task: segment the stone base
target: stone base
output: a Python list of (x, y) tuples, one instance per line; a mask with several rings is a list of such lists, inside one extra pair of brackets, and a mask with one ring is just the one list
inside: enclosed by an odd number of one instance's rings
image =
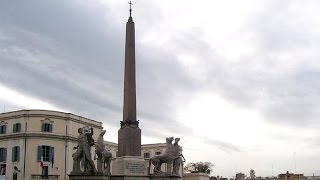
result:
[(110, 176), (100, 175), (68, 175), (70, 180), (90, 180), (88, 179), (93, 180), (111, 180), (111, 177)]
[(171, 176), (161, 175), (157, 175), (151, 174), (149, 177), (150, 180), (181, 180), (181, 177), (177, 176)]
[(111, 174), (115, 176), (131, 177), (140, 176), (138, 177), (148, 176), (148, 170), (146, 162), (143, 158), (135, 156), (126, 156), (122, 157), (117, 157), (116, 161), (113, 163), (112, 168), (112, 172)]
[(209, 180), (210, 178), (208, 174), (202, 173), (185, 173), (183, 179), (186, 180)]
[(121, 129), (118, 132), (118, 155), (119, 157), (128, 156), (137, 156), (137, 157), (141, 156), (141, 129), (137, 128), (133, 128), (128, 127)]
[(159, 175), (141, 176), (133, 176), (117, 175), (108, 176), (102, 175), (69, 175), (69, 180), (181, 180), (181, 178), (176, 176), (169, 176)]
[(149, 177), (150, 176), (132, 176), (120, 175), (116, 176), (118, 175), (112, 175), (111, 178), (111, 180), (150, 180)]

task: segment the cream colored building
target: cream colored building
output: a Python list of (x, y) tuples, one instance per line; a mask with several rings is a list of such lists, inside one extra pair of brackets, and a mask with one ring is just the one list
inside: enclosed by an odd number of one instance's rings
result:
[[(75, 151), (73, 147), (77, 146), (78, 127), (79, 128), (86, 126), (92, 127), (94, 132), (100, 132), (102, 128), (102, 123), (86, 118), (69, 113), (41, 110), (22, 110), (18, 111), (10, 112), (0, 114), (0, 174), (7, 179), (13, 179), (14, 174), (17, 174), (17, 179), (40, 179), (42, 174), (48, 175), (49, 179), (68, 179), (67, 175), (72, 171), (72, 155)], [(40, 167), (41, 155), (44, 163), (44, 168)], [(94, 133), (93, 138), (97, 139), (98, 133)], [(95, 152), (93, 148), (91, 152)], [(14, 169), (15, 166), (17, 170)]]

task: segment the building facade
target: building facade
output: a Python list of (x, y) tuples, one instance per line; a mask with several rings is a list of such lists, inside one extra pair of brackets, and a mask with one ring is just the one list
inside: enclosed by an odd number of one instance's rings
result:
[(287, 172), (283, 174), (279, 174), (277, 179), (282, 180), (306, 180), (307, 178), (307, 177), (303, 175), (305, 174), (300, 174), (290, 173), (288, 170)]
[[(102, 123), (86, 118), (69, 113), (41, 110), (20, 110), (22, 111), (17, 111), (0, 114), (0, 174), (7, 179), (37, 179), (42, 177), (43, 175), (52, 179), (67, 179), (67, 175), (72, 171), (72, 154), (76, 151), (72, 148), (77, 147), (78, 128), (88, 126), (93, 129), (94, 132), (100, 132), (102, 128)], [(97, 139), (99, 133), (94, 133), (93, 138)], [(91, 152), (95, 152), (93, 148)]]

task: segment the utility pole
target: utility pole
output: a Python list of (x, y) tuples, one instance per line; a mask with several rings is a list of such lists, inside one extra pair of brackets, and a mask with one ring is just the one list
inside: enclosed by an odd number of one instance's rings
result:
[(294, 150), (294, 161), (295, 173), (296, 175), (296, 152)]

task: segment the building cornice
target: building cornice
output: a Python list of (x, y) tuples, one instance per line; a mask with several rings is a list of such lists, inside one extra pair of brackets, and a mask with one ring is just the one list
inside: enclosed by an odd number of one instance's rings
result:
[[(90, 126), (100, 129), (103, 129), (102, 124), (102, 122), (100, 122), (90, 119), (80, 116), (70, 113), (61, 112), (57, 111), (43, 110), (20, 110), (18, 111), (14, 111), (0, 114), (0, 121), (2, 121), (9, 120), (14, 118), (29, 117), (38, 117), (53, 118), (65, 120), (69, 120), (74, 122)], [(57, 113), (55, 114), (49, 114), (51, 113)], [(42, 113), (39, 112), (44, 112)], [(78, 119), (75, 118), (80, 118)]]
[(0, 140), (9, 140), (23, 138), (38, 138), (47, 139), (64, 140), (73, 141), (77, 142), (78, 141), (77, 139), (79, 138), (72, 136), (68, 136), (60, 134), (43, 133), (39, 132), (30, 132), (26, 133), (16, 133), (4, 134), (0, 135)]

